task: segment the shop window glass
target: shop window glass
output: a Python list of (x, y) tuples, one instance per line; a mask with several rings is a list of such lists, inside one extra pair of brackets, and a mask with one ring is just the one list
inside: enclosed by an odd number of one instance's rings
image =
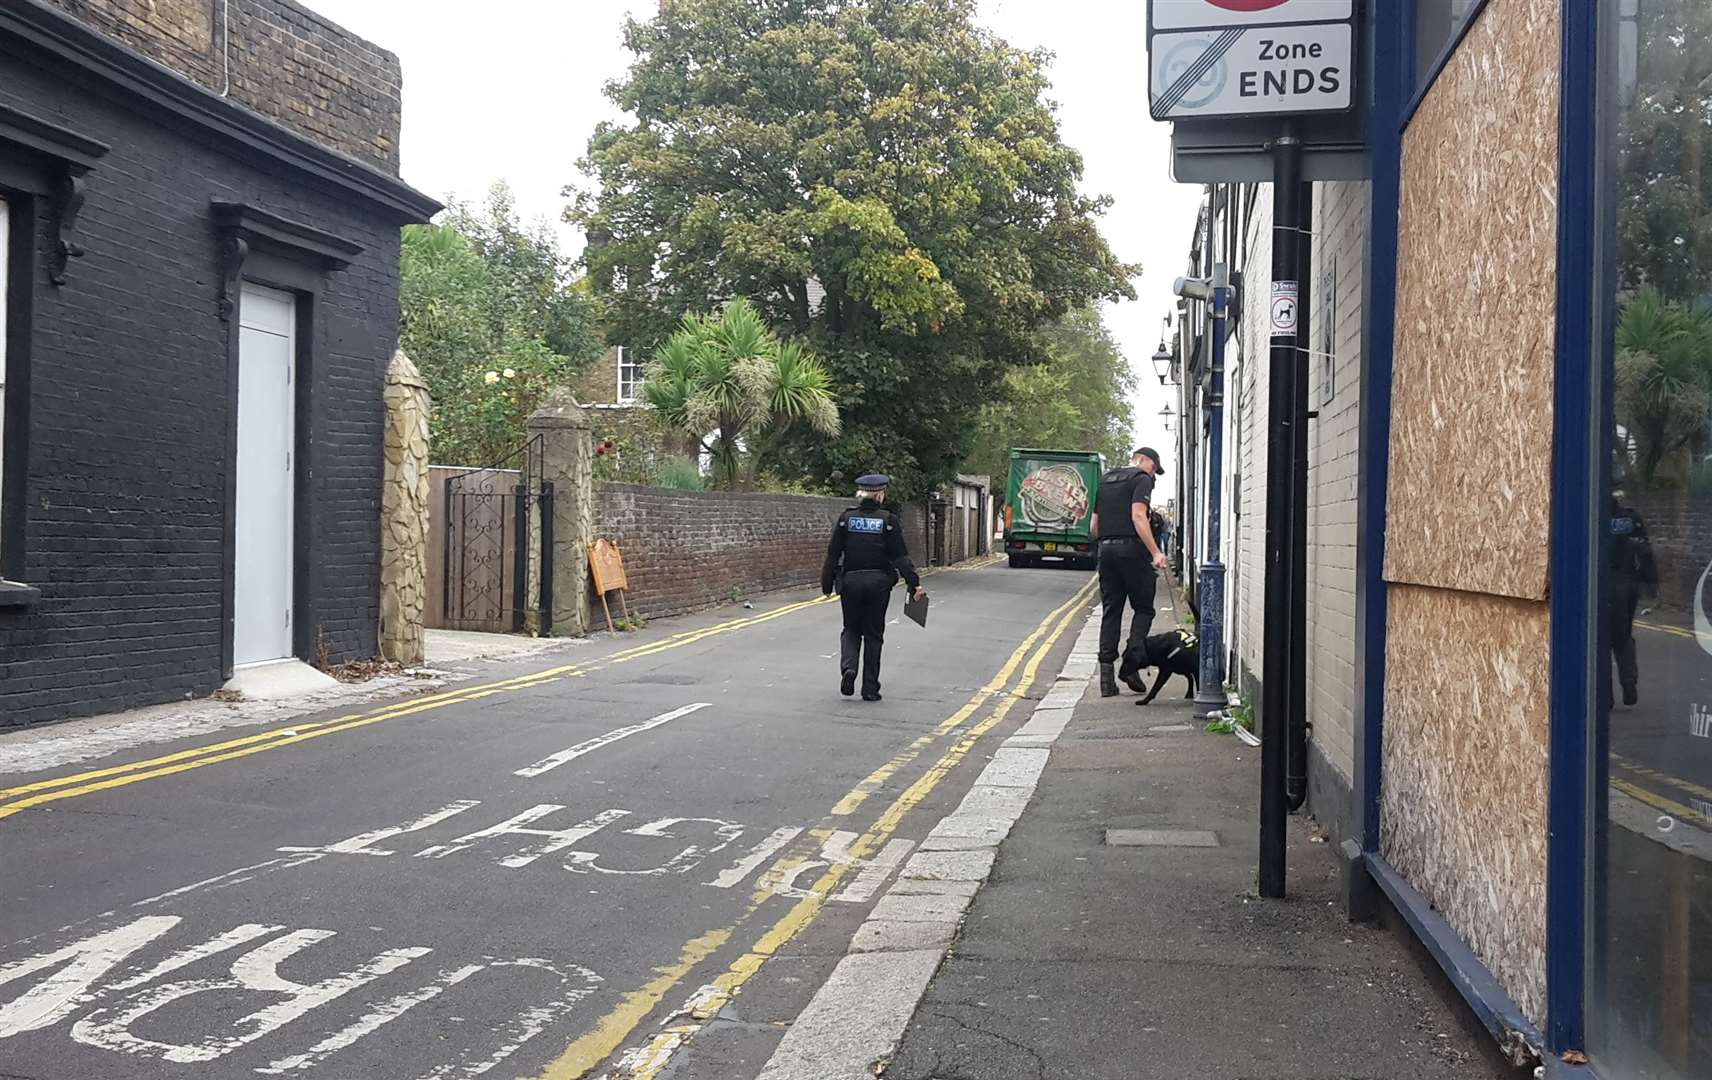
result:
[(1605, 195), (1616, 221), (1606, 274), (1616, 316), (1605, 344), (1610, 370), (1611, 487), (1602, 494), (1601, 664), (1595, 706), (1608, 747), (1604, 788), (1596, 792), (1591, 981), (1587, 1013), (1588, 1051), (1603, 1075), (1641, 1080), (1705, 1078), (1712, 1055), (1712, 620), (1712, 255), (1712, 0), (1606, 0), (1601, 10), (1605, 49), (1601, 80), (1611, 109)]
[(1415, 81), (1418, 86), (1425, 86), (1435, 76), (1435, 65), (1459, 32), (1464, 22), (1475, 6), (1475, 0), (1417, 0), (1415, 43)]

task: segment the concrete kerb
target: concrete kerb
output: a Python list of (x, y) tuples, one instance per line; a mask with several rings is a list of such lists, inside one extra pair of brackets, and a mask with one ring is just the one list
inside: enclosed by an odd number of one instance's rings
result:
[(1097, 612), (1079, 635), (1063, 673), (1023, 727), (1005, 741), (957, 809), (936, 824), (854, 936), (846, 955), (795, 1021), (756, 1080), (872, 1080), (875, 1064), (891, 1056), (952, 942), (970, 903), (992, 870), (998, 848), (1030, 802), (1054, 743), (1068, 724), (1095, 669), (1098, 629)]

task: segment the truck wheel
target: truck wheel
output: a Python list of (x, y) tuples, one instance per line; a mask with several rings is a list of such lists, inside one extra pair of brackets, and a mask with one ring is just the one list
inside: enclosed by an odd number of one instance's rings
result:
[(1008, 564), (1010, 568), (1020, 568), (1023, 564), (1021, 557), (1014, 554), (1008, 555)]

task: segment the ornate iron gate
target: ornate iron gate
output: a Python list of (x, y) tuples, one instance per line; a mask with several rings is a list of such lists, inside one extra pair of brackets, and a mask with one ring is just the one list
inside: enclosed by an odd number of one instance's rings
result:
[(497, 632), (532, 632), (545, 635), (551, 631), (553, 559), (553, 485), (542, 479), (543, 438), (538, 435), (493, 465), (450, 477), (445, 481), (444, 626), (455, 629)]

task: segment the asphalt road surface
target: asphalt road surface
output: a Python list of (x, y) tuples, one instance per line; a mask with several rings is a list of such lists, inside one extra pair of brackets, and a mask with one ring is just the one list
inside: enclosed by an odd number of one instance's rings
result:
[(803, 594), (666, 624), (570, 653), (497, 668), (492, 679), (377, 707), (147, 747), (44, 774), (0, 776), (0, 1076), (66, 1080), (274, 1076), (376, 1080), (459, 1080), (470, 1077), (719, 1077), (752, 1077), (833, 965), (888, 877), (970, 782), (1059, 669), (1091, 596), (1089, 574), (993, 567), (930, 577), (934, 605), (928, 630), (900, 621), (891, 625), (880, 704), (837, 696), (837, 607)]
[(1687, 826), (1712, 831), (1712, 658), (1696, 641), (1688, 612), (1655, 612), (1638, 620), (1635, 629), (1640, 676), (1640, 702), (1632, 708), (1618, 703), (1610, 715), (1613, 789), (1638, 799)]

